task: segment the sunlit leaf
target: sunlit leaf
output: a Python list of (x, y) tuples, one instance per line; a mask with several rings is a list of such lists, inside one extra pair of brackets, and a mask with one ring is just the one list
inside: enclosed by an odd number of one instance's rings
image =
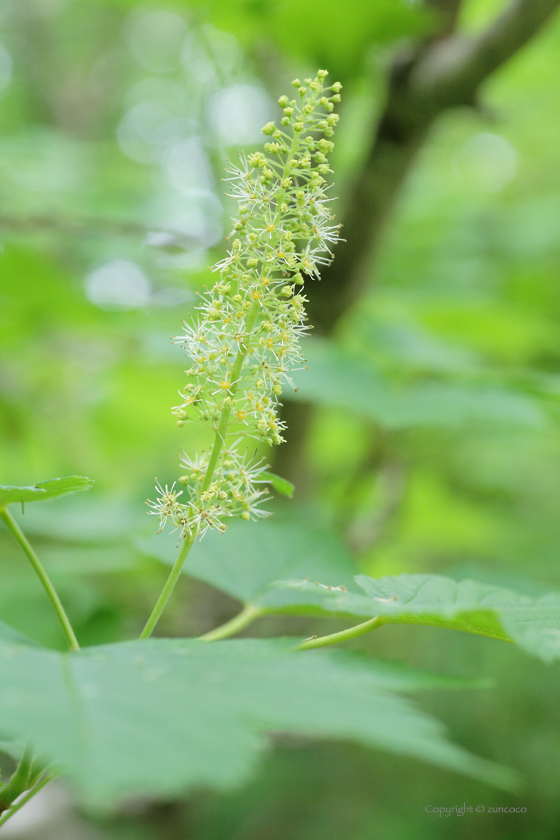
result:
[(95, 483), (91, 479), (79, 476), (67, 476), (28, 486), (23, 487), (0, 485), (0, 508), (11, 504), (41, 501), (89, 489)]

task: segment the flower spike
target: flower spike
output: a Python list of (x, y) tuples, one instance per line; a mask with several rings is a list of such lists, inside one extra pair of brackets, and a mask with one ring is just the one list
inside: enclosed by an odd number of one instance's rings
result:
[(319, 267), (329, 264), (333, 256), (330, 249), (339, 239), (339, 226), (333, 224), (325, 176), (331, 172), (327, 160), (335, 145), (331, 140), (339, 116), (333, 113), (342, 85), (325, 86), (327, 71), (319, 70), (315, 79), (294, 80), (298, 98), (280, 97), (279, 104), (284, 111), (278, 128), (272, 121), (262, 129), (267, 139), (263, 151), (240, 155), (240, 164), (227, 170), (228, 194), (238, 202), (238, 214), (232, 221), (228, 254), (211, 269), (220, 276), (212, 289), (204, 295), (181, 335), (173, 340), (183, 346), (190, 361), (188, 385), (179, 393), (183, 402), (172, 410), (179, 426), (195, 421), (211, 428), (216, 436), (212, 450), (191, 458), (185, 454), (180, 462), (187, 472), (179, 480), (185, 491), (158, 487), (159, 501), (149, 503), (162, 528), (169, 520), (185, 536), (203, 535), (208, 529), (225, 530), (224, 519), (234, 516), (249, 519), (268, 515), (261, 507), (268, 494), (261, 476), (266, 467), (242, 452), (244, 437), (269, 445), (282, 444), (285, 425), (277, 416), (283, 385), (294, 386), (290, 374), (304, 366), (299, 341), (309, 331), (302, 288), (305, 277), (319, 277)]

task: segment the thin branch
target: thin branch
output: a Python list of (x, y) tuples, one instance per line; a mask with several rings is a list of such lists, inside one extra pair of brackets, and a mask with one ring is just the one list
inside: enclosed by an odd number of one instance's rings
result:
[[(345, 213), (342, 219), (345, 241), (338, 243), (334, 262), (323, 271), (320, 284), (306, 284), (309, 320), (318, 334), (329, 335), (333, 332), (350, 307), (361, 297), (368, 286), (402, 187), (439, 114), (453, 106), (476, 105), (479, 88), (488, 77), (523, 47), (551, 17), (560, 4), (560, 0), (516, 0), (479, 36), (470, 40), (453, 32), (459, 7), (454, 0), (425, 0), (440, 13), (438, 26), (428, 37), (399, 51), (387, 72), (387, 93), (384, 107), (372, 132), (370, 149), (345, 198)], [(286, 445), (277, 450), (274, 468), (291, 480), (302, 478), (300, 492), (309, 471), (303, 454), (308, 430), (311, 425), (311, 407), (297, 402), (289, 406), (292, 433)]]
[(236, 634), (249, 625), (259, 617), (264, 614), (264, 610), (247, 603), (240, 613), (230, 620), (200, 637), (204, 641), (215, 641), (231, 637)]
[(388, 71), (386, 103), (373, 133), (370, 151), (345, 200), (346, 212), (342, 219), (345, 241), (338, 244), (335, 261), (322, 274), (322, 282), (317, 289), (311, 283), (308, 288), (310, 321), (319, 333), (328, 334), (362, 293), (371, 273), (372, 262), (377, 254), (403, 183), (439, 114), (452, 107), (476, 104), (479, 88), (489, 76), (522, 48), (551, 17), (560, 4), (560, 0), (516, 0), (477, 38), (469, 39), (460, 34), (449, 33), (450, 22), (455, 23), (455, 14), (440, 16), (440, 27), (424, 41), (399, 51)]
[(437, 44), (420, 60), (410, 78), (411, 87), (424, 97), (432, 97), (439, 110), (459, 104), (470, 104), (479, 86), (494, 72), (525, 46), (559, 8), (560, 0), (516, 0), (476, 39), (465, 39), (458, 35), (450, 38), (443, 43)]

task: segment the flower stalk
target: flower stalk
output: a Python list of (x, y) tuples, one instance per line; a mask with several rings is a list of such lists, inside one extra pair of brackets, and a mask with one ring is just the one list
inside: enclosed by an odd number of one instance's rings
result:
[[(238, 214), (232, 220), (228, 254), (211, 269), (220, 276), (213, 288), (200, 296), (200, 302), (175, 341), (184, 348), (190, 362), (180, 404), (173, 409), (179, 427), (195, 421), (214, 432), (213, 447), (192, 457), (184, 453), (180, 461), (185, 473), (170, 488), (157, 485), (158, 500), (147, 502), (163, 528), (169, 521), (184, 540), (181, 551), (209, 529), (225, 531), (227, 518), (258, 519), (269, 515), (262, 506), (269, 496), (265, 462), (248, 455), (249, 440), (269, 446), (282, 444), (285, 424), (277, 415), (284, 386), (295, 387), (290, 373), (304, 366), (299, 340), (309, 331), (305, 309), (304, 278), (318, 278), (321, 267), (333, 260), (331, 246), (339, 240), (339, 226), (333, 225), (326, 178), (329, 173), (328, 156), (333, 149), (332, 135), (338, 119), (333, 106), (340, 101), (340, 83), (326, 86), (327, 71), (319, 71), (314, 79), (295, 80), (296, 98), (281, 97), (278, 101), (284, 112), (279, 127), (271, 121), (262, 130), (269, 139), (262, 152), (240, 155), (240, 163), (228, 170), (229, 195), (238, 201)], [(150, 635), (152, 628), (149, 621), (142, 636)]]

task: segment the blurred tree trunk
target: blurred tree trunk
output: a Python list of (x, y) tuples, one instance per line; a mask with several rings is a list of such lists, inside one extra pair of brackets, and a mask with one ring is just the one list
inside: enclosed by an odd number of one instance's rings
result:
[[(408, 174), (438, 117), (444, 112), (455, 107), (477, 107), (480, 86), (505, 62), (522, 48), (551, 16), (560, 4), (560, 0), (515, 0), (478, 38), (468, 38), (455, 30), (462, 0), (425, 0), (436, 16), (437, 24), (430, 37), (407, 47), (395, 56), (387, 72), (385, 105), (379, 117), (365, 162), (350, 191), (343, 223), (345, 241), (336, 246), (336, 259), (322, 274), (321, 283), (306, 285), (309, 318), (316, 334), (328, 336), (334, 331), (339, 321), (363, 294), (374, 273), (387, 225), (391, 221), (396, 201)], [(287, 402), (282, 414), (288, 425), (288, 442), (275, 451), (275, 470), (295, 483), (301, 497), (309, 486), (310, 473), (304, 457), (308, 431), (313, 415), (312, 407), (303, 403)]]

